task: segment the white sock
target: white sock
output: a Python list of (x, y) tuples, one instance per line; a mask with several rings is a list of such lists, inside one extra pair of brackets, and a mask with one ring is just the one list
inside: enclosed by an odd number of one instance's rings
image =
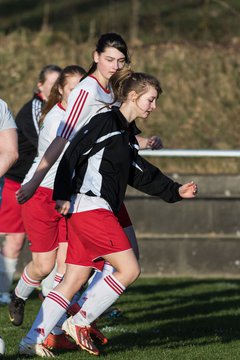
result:
[(62, 280), (64, 276), (64, 274), (56, 273), (54, 278), (53, 289), (58, 285), (59, 285), (59, 284)]
[(43, 281), (42, 279), (41, 286), (41, 290), (44, 297), (46, 297), (50, 291), (54, 288), (54, 280), (56, 273), (57, 266), (56, 264), (54, 268), (51, 272)]
[(104, 278), (98, 281), (95, 285), (94, 290), (84, 303), (80, 311), (75, 315), (74, 314), (73, 320), (76, 325), (88, 326), (95, 320), (118, 299), (125, 289), (125, 288), (113, 275), (109, 275)]
[(25, 267), (20, 279), (15, 289), (15, 293), (16, 295), (24, 300), (27, 300), (30, 295), (36, 287), (40, 286), (40, 282), (36, 280), (31, 279), (27, 274), (26, 267)]
[(92, 277), (89, 279), (87, 288), (83, 293), (78, 301), (78, 304), (82, 307), (84, 303), (91, 294), (91, 293), (95, 291), (94, 288), (95, 286), (98, 282), (99, 281), (108, 275), (109, 275), (113, 274), (115, 270), (110, 263), (106, 262), (105, 263), (102, 272), (98, 271), (95, 271)]
[(7, 257), (0, 253), (0, 292), (9, 292), (13, 281), (13, 277), (16, 270), (18, 259), (15, 259)]
[(43, 342), (55, 326), (58, 321), (66, 311), (69, 306), (69, 301), (61, 294), (55, 291), (51, 291), (45, 299), (42, 304), (38, 314), (30, 330), (24, 339), (27, 343), (32, 344), (39, 343), (39, 344)]
[[(59, 320), (55, 326), (51, 331), (52, 334), (57, 335), (61, 334), (63, 333), (62, 326), (65, 320), (67, 320), (68, 316), (66, 311)], [(80, 294), (78, 291), (73, 297), (70, 303), (69, 307), (73, 304), (77, 303), (77, 302), (79, 298)]]

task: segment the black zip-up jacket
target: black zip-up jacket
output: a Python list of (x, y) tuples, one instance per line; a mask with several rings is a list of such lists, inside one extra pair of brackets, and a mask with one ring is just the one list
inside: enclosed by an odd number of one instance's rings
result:
[(101, 197), (107, 201), (115, 214), (117, 214), (125, 195), (127, 184), (147, 194), (159, 197), (167, 202), (175, 202), (181, 200), (178, 190), (181, 185), (175, 182), (165, 175), (157, 168), (143, 158), (138, 153), (139, 147), (135, 135), (140, 132), (133, 121), (130, 125), (117, 107), (113, 107), (111, 111), (99, 114), (93, 117), (90, 122), (77, 133), (67, 149), (59, 165), (55, 180), (53, 198), (56, 200), (70, 200), (71, 194), (81, 193), (90, 196), (97, 196)]
[(24, 105), (18, 113), (15, 120), (16, 122), (18, 134), (18, 147), (19, 157), (17, 161), (8, 171), (5, 175), (5, 177), (20, 183), (22, 182), (25, 176), (32, 165), (34, 159), (37, 154), (38, 142), (38, 137), (39, 133), (38, 124), (41, 114), (43, 102), (42, 98), (37, 95), (39, 94), (34, 94), (33, 98), (28, 102)]

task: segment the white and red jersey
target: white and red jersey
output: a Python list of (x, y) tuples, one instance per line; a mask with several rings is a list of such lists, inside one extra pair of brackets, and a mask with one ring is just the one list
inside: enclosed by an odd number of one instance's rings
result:
[[(43, 156), (45, 152), (54, 139), (55, 139), (58, 127), (64, 117), (65, 113), (65, 109), (58, 103), (48, 112), (44, 120), (42, 127), (40, 131), (38, 143), (38, 154), (35, 158), (34, 161), (23, 182), (23, 184), (27, 182), (31, 179)], [(49, 188), (53, 190), (54, 181), (58, 165), (64, 152), (67, 147), (69, 143), (67, 143), (61, 155), (48, 172), (43, 180), (40, 185), (40, 186)]]
[(72, 91), (69, 96), (68, 103), (65, 116), (61, 122), (57, 132), (57, 136), (63, 137), (69, 141), (73, 140), (72, 139), (79, 130), (90, 121), (93, 116), (100, 112), (105, 112), (110, 110), (106, 105), (111, 104), (113, 99), (112, 93), (108, 90), (102, 87), (102, 86), (94, 76), (90, 75), (80, 82)]

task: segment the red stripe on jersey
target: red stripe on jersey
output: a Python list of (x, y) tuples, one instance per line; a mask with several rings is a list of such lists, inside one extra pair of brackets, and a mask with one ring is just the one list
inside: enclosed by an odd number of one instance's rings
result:
[[(86, 92), (83, 94), (83, 98), (81, 106), (79, 109), (78, 113), (76, 114), (75, 121), (73, 125), (74, 128), (76, 124), (81, 114), (81, 113), (86, 101), (89, 94), (90, 93)], [(69, 135), (70, 137), (70, 134)]]
[(68, 128), (71, 124), (72, 119), (71, 121), (71, 119), (76, 110), (75, 110), (78, 105), (79, 99), (81, 99), (83, 90), (81, 89), (79, 94), (74, 104), (73, 105), (73, 106), (69, 115), (62, 131), (62, 132), (61, 136), (64, 137), (66, 136), (65, 133), (66, 132), (68, 131)]
[(62, 137), (68, 139), (70, 136), (77, 122), (82, 110), (85, 103), (88, 95), (89, 95), (89, 93), (81, 89), (81, 90), (76, 100), (68, 117), (65, 125), (62, 131), (61, 136)]
[(40, 283), (39, 281), (35, 281), (30, 279), (24, 271), (22, 275), (23, 276), (21, 276), (24, 282), (31, 286), (36, 287), (41, 284)]
[(117, 283), (115, 281), (109, 274), (108, 276), (104, 278), (104, 281), (119, 295), (121, 295), (123, 293), (124, 289)]
[(54, 292), (50, 292), (47, 296), (47, 298), (49, 298), (60, 305), (61, 306), (65, 309), (67, 309), (69, 305), (70, 304), (66, 301), (56, 293)]
[(84, 91), (81, 89), (79, 94), (74, 104), (73, 105), (72, 109), (66, 123), (64, 129), (65, 127), (65, 132), (64, 136), (67, 137), (67, 133), (68, 133), (70, 128), (72, 128), (72, 122), (74, 121), (78, 108), (81, 104), (82, 99), (84, 94)]
[(83, 94), (83, 95), (79, 102), (81, 101), (82, 102), (78, 105), (80, 106), (76, 108), (76, 112), (78, 113), (74, 114), (74, 122), (73, 122), (71, 127), (69, 129), (70, 132), (67, 134), (67, 138), (69, 138), (73, 130), (73, 129), (78, 121), (80, 116), (85, 103), (88, 95), (89, 93), (84, 91)]

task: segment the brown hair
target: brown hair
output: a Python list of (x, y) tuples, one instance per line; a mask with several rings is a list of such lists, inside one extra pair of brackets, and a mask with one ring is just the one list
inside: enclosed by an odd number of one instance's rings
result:
[(39, 127), (41, 127), (43, 123), (44, 119), (46, 115), (53, 107), (56, 104), (62, 100), (62, 95), (59, 91), (59, 88), (63, 89), (66, 84), (67, 78), (76, 74), (79, 74), (83, 76), (87, 73), (86, 72), (81, 66), (75, 65), (72, 65), (65, 67), (61, 72), (58, 78), (54, 84), (51, 90), (48, 100), (45, 104), (43, 108), (41, 117), (39, 123)]
[(54, 72), (60, 73), (63, 70), (57, 65), (53, 64), (49, 64), (45, 66), (44, 66), (41, 70), (38, 76), (38, 82), (44, 84), (46, 80), (48, 74)]
[(162, 93), (162, 89), (160, 84), (158, 80), (154, 76), (139, 72), (134, 72), (129, 68), (123, 68), (111, 76), (109, 83), (112, 89), (114, 96), (113, 103), (118, 102), (124, 102), (127, 98), (129, 92), (134, 91), (140, 96), (147, 91), (148, 87), (151, 86), (156, 89), (158, 98), (161, 93)]

